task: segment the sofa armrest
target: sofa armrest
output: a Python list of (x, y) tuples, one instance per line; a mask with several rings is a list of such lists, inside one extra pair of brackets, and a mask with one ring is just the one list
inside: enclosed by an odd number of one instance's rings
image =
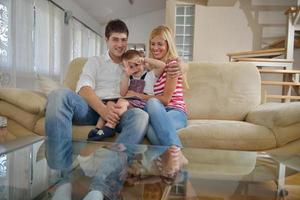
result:
[(19, 108), (32, 114), (37, 114), (39, 115), (44, 112), (45, 105), (47, 100), (46, 96), (39, 92), (29, 90), (13, 88), (0, 88), (0, 101), (3, 101), (13, 105)]
[(259, 125), (261, 125), (269, 128), (272, 129), (275, 127), (286, 127), (290, 125), (295, 124), (300, 122), (300, 102), (290, 102), (288, 103), (270, 103), (262, 104), (257, 107), (253, 110), (248, 113), (246, 117), (246, 121), (252, 123)]

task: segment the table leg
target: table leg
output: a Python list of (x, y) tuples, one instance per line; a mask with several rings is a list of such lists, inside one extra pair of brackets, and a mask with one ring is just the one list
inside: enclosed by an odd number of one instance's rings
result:
[(280, 163), (279, 166), (278, 178), (277, 189), (277, 199), (281, 199), (283, 200), (287, 198), (284, 198), (288, 195), (288, 191), (285, 188), (285, 174), (286, 166), (284, 164)]

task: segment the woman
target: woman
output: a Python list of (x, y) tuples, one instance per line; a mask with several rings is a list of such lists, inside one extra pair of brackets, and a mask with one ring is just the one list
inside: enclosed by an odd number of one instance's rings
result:
[(148, 100), (145, 107), (146, 112), (149, 114), (150, 123), (147, 136), (151, 143), (155, 145), (169, 146), (168, 150), (159, 157), (156, 160), (157, 165), (162, 174), (170, 177), (177, 173), (182, 165), (186, 164), (188, 162), (181, 152), (182, 144), (175, 130), (186, 127), (187, 123), (186, 105), (185, 105), (183, 97), (183, 75), (176, 73), (180, 67), (184, 72), (187, 68), (187, 65), (179, 61), (175, 43), (169, 28), (165, 26), (159, 26), (151, 32), (149, 40), (149, 57), (165, 62), (166, 64), (165, 70), (155, 83), (154, 90), (155, 96), (144, 95), (132, 93), (129, 95), (136, 95), (144, 99)]

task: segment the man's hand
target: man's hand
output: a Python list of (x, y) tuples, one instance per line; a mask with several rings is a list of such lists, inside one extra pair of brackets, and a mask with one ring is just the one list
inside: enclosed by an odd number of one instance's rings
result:
[(111, 124), (115, 125), (119, 123), (120, 117), (118, 114), (117, 108), (118, 109), (122, 108), (115, 103), (111, 101), (107, 103), (105, 111), (104, 109), (102, 114), (101, 112), (101, 117), (106, 121)]
[(173, 78), (174, 78), (182, 74), (182, 70), (181, 61), (178, 57), (177, 59), (168, 60), (166, 66), (167, 64), (166, 68), (167, 74)]

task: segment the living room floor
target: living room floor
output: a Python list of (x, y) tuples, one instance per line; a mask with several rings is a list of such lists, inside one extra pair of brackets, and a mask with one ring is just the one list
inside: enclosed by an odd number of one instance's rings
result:
[[(223, 197), (217, 194), (211, 194), (210, 191), (202, 191), (200, 195), (198, 192), (191, 194), (190, 193), (190, 197), (185, 197), (182, 195), (174, 194), (174, 186), (169, 195), (168, 200), (230, 200), (264, 200), (268, 199), (273, 200), (279, 200), (274, 195), (274, 198), (270, 197), (267, 198), (259, 194), (259, 192), (256, 192), (257, 195), (250, 195), (236, 194), (229, 197)], [(158, 182), (154, 184), (148, 184), (144, 186), (126, 187), (122, 190), (124, 200), (160, 200), (163, 192), (161, 186)], [(286, 188), (288, 191), (288, 196), (284, 199), (293, 200), (300, 200), (300, 173), (289, 176), (286, 179)], [(80, 177), (80, 178), (73, 180), (73, 192), (72, 199), (82, 199), (88, 190), (88, 186), (90, 182), (90, 178), (84, 178)], [(262, 189), (270, 192), (275, 194), (276, 190), (276, 185), (274, 181), (270, 181), (262, 183), (251, 183), (251, 186), (249, 186), (249, 190), (255, 190), (259, 187), (258, 191)], [(187, 187), (191, 187), (189, 192), (193, 189), (191, 185), (187, 185)], [(136, 197), (136, 194), (140, 194), (140, 197)], [(219, 191), (214, 191), (217, 193)], [(194, 194), (198, 193), (198, 195)]]
[[(228, 197), (229, 196), (224, 197), (217, 195), (198, 195), (197, 197), (187, 198), (169, 198), (169, 200), (201, 200), (253, 200), (278, 200), (282, 199), (282, 200), (285, 198), (276, 198), (274, 195), (274, 198), (270, 197), (266, 198), (266, 197), (260, 195), (259, 190), (263, 189), (267, 191), (273, 192), (275, 193), (277, 189), (276, 184), (274, 181), (267, 181), (269, 182), (259, 183), (251, 183), (251, 186), (249, 186), (249, 191), (252, 190), (259, 188), (257, 194), (258, 195), (248, 195), (238, 194)], [(297, 173), (286, 178), (285, 185), (286, 183), (285, 187), (288, 191), (288, 195), (285, 199), (290, 200), (300, 200), (300, 173)], [(217, 190), (216, 193), (218, 192)]]

